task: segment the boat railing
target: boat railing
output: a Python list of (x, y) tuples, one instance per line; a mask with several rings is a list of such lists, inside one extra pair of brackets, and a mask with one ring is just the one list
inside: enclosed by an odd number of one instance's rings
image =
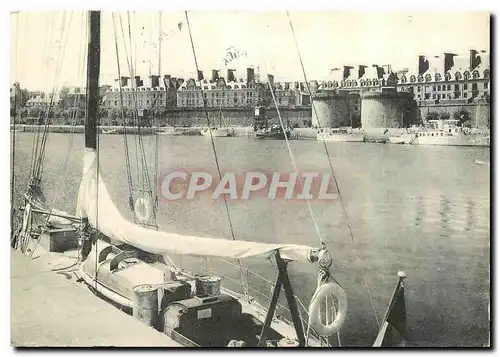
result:
[[(256, 295), (264, 299), (263, 304), (259, 302), (262, 307), (267, 310), (267, 308), (262, 304), (270, 305), (272, 294), (274, 287), (274, 283), (261, 275), (252, 271), (248, 268), (244, 268), (245, 276), (244, 281), (235, 279), (224, 274), (220, 274), (221, 277), (226, 279), (241, 287), (244, 291), (244, 295), (248, 302), (256, 301), (255, 300)], [(293, 295), (299, 308), (299, 313), (304, 332), (309, 330), (308, 322), (309, 318), (308, 310), (305, 305), (297, 295)], [(280, 310), (281, 313), (276, 314), (275, 318), (279, 318), (290, 326), (293, 323), (285, 316), (283, 316), (283, 312), (289, 314), (291, 313), (289, 308), (278, 301), (277, 306)], [(268, 292), (264, 292), (253, 286), (253, 284), (249, 284), (250, 277), (252, 277), (270, 287), (269, 288)], [(325, 339), (320, 337), (318, 333), (314, 329), (310, 328), (310, 335), (322, 343), (328, 346), (331, 344)], [(227, 260), (221, 258), (217, 260), (240, 270), (240, 266)]]

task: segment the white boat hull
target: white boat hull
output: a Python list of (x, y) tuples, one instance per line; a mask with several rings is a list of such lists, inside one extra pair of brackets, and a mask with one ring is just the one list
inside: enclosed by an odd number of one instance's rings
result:
[[(122, 266), (113, 271), (110, 270), (110, 262), (114, 254), (104, 257), (105, 261), (95, 264), (95, 257), (101, 255), (110, 245), (104, 242), (99, 242), (99, 254), (94, 246), (85, 263), (79, 267), (78, 275), (89, 287), (121, 307), (125, 307), (129, 309), (134, 309), (134, 303), (127, 292), (132, 286), (136, 286), (141, 284), (160, 285), (166, 282), (165, 277), (165, 271), (169, 270), (148, 264), (142, 261), (138, 261), (134, 264)], [(263, 323), (267, 314), (267, 308), (258, 303), (257, 301), (251, 298), (223, 287), (221, 287), (221, 293), (231, 296), (240, 302), (242, 308), (242, 312), (253, 316)], [(286, 338), (293, 340), (297, 340), (297, 335), (292, 322), (288, 321), (281, 317), (275, 316), (271, 322), (271, 328)], [(187, 279), (192, 286), (192, 292), (195, 288), (194, 281), (189, 281), (194, 277), (185, 271), (178, 271), (177, 277), (183, 280)], [(320, 341), (313, 336), (309, 336), (308, 344), (312, 347), (321, 347)], [(99, 278), (95, 279), (95, 266), (97, 269)]]
[(389, 136), (388, 138), (388, 142), (392, 144), (411, 144), (415, 138), (415, 135), (403, 135), (399, 136)]
[(345, 142), (364, 142), (365, 138), (364, 135), (318, 135), (316, 140), (320, 141)]
[[(214, 137), (226, 137), (231, 136), (231, 133), (229, 129), (221, 128), (217, 129), (212, 129), (211, 132), (211, 136)], [(207, 129), (203, 130), (202, 129), (201, 133), (203, 136), (210, 137), (210, 131)]]
[(412, 143), (414, 145), (420, 145), (443, 146), (477, 146), (486, 147), (490, 146), (489, 138), (485, 138), (480, 136), (472, 135), (464, 135), (460, 136), (421, 136), (417, 136)]

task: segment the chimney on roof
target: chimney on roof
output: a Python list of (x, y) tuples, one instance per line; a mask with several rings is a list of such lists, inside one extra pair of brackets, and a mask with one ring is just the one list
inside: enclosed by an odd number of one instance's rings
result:
[(272, 88), (274, 88), (274, 76), (270, 74), (268, 74), (268, 80)]
[(122, 87), (126, 87), (128, 84), (128, 79), (130, 78), (122, 76), (120, 79), (120, 84)]
[(135, 76), (135, 83), (136, 87), (141, 87), (142, 85), (141, 77), (139, 76)]
[(254, 82), (255, 78), (254, 68), (247, 68), (247, 84)]
[(169, 88), (171, 87), (170, 82), (171, 76), (169, 75), (164, 75), (163, 77), (164, 87)]
[(458, 55), (457, 54), (449, 53), (444, 53), (444, 73), (448, 72), (448, 71), (454, 67), (454, 57)]
[(219, 78), (219, 71), (214, 69), (212, 71), (212, 81), (213, 83), (217, 82), (217, 81)]
[(227, 72), (227, 80), (228, 84), (230, 82), (236, 82), (236, 80), (234, 74), (235, 70), (233, 69), (228, 69)]
[(472, 71), (478, 67), (481, 63), (481, 58), (477, 51), (475, 50), (470, 50), (470, 71)]
[(152, 88), (159, 87), (159, 76), (157, 75), (152, 75), (150, 76), (151, 80), (151, 86)]

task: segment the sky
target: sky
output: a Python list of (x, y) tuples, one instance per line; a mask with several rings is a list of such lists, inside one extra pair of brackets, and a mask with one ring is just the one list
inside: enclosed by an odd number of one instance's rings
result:
[[(420, 54), (432, 58), (449, 51), (467, 57), (470, 49), (490, 51), (490, 18), (487, 12), (362, 12), (330, 11), (300, 12), (294, 11), (290, 16), (308, 80), (324, 80), (329, 78), (331, 69), (345, 65), (392, 65), (393, 70), (405, 68), (415, 72)], [(221, 69), (224, 76), (228, 67), (222, 62), (228, 48), (233, 46), (246, 55), (231, 63), (228, 68), (235, 69), (237, 77), (245, 77), (245, 67), (258, 67), (261, 74), (270, 73), (279, 81), (304, 79), (298, 54), (286, 12), (195, 11), (188, 13), (197, 61), (206, 78), (210, 76), (212, 69)], [(160, 25), (160, 12), (145, 12), (115, 13), (114, 20), (111, 12), (102, 12), (101, 39), (101, 84), (112, 84), (118, 76), (116, 46), (118, 42), (118, 56), (122, 75), (130, 76), (130, 63), (134, 68), (135, 74), (144, 77), (159, 72), (179, 77), (195, 77), (196, 69), (185, 14), (181, 12), (162, 12)], [(21, 11), (11, 15), (10, 73), (11, 83), (18, 80), (23, 88), (49, 90), (55, 85), (84, 85), (87, 22), (86, 12), (78, 11), (57, 12)], [(161, 38), (161, 56), (159, 52), (159, 38)]]

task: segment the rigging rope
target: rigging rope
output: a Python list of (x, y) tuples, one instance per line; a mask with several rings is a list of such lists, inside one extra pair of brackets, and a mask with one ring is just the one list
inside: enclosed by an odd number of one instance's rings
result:
[[(125, 39), (125, 33), (122, 19), (119, 14), (118, 17), (122, 33), (123, 41), (124, 45), (125, 55), (131, 78), (130, 78), (133, 82), (135, 79), (130, 61), (129, 62), (129, 57), (127, 49), (127, 45)], [(139, 151), (138, 147), (137, 136), (134, 136), (134, 140), (136, 151), (135, 159), (136, 163), (136, 169), (137, 181), (140, 182), (140, 169), (138, 159), (138, 155)], [(137, 125), (136, 111), (133, 111), (133, 119), (134, 125)], [(131, 203), (130, 201), (130, 207), (132, 211), (134, 211), (133, 198)], [(133, 92), (132, 96), (132, 100), (134, 103), (134, 109), (135, 107), (135, 96)], [(134, 221), (137, 223), (136, 217), (134, 213)], [(131, 37), (131, 30), (129, 32), (129, 37)], [(130, 194), (132, 198), (133, 196), (132, 190)], [(130, 23), (129, 24), (129, 30), (130, 30)], [(123, 109), (123, 103), (122, 106)], [(120, 85), (121, 87), (121, 82)], [(133, 186), (132, 189), (133, 191)], [(130, 21), (130, 17), (129, 20)]]
[[(337, 179), (334, 171), (328, 148), (324, 139), (323, 141), (322, 139), (330, 168), (338, 194), (345, 218), (346, 218), (348, 225), (349, 232), (353, 246), (353, 247), (356, 252), (356, 245), (354, 237), (352, 230), (352, 225), (346, 208), (343, 202)], [(315, 106), (313, 101), (309, 83), (306, 74), (301, 54), (298, 45), (294, 29), (289, 12), (286, 11), (294, 41), (295, 45), (299, 58), (304, 78), (307, 88), (309, 94), (311, 98), (311, 106), (317, 119), (318, 117)], [(364, 282), (367, 292), (377, 323), (379, 327), (381, 326), (375, 306), (373, 300), (367, 281), (364, 269), (361, 264), (361, 270)], [(318, 119), (318, 126), (321, 128), (320, 124)], [(358, 261), (360, 256), (356, 255)]]
[[(141, 192), (147, 192), (152, 202), (154, 201), (149, 172), (147, 164), (143, 138), (141, 134), (141, 126), (142, 124), (138, 117), (137, 94), (137, 84), (134, 79), (132, 83), (133, 92), (132, 93), (135, 120), (138, 130), (138, 134), (136, 138), (138, 142), (138, 153), (140, 153), (141, 164), (139, 177), (140, 177), (139, 183)], [(132, 65), (133, 56), (132, 49), (132, 38), (131, 25), (130, 12), (127, 11), (130, 48), (130, 60), (129, 65), (131, 77), (135, 79), (135, 69)], [(156, 219), (155, 207), (153, 206), (153, 213), (152, 217), (154, 218), (153, 225), (158, 230)], [(151, 218), (149, 218), (148, 222), (144, 222), (146, 226), (150, 225)]]
[[(49, 115), (54, 103), (55, 96), (57, 88), (57, 82), (61, 72), (62, 64), (66, 50), (66, 47), (69, 36), (70, 31), (64, 31), (65, 25), (65, 18), (67, 14), (63, 13), (63, 17), (61, 23), (61, 37), (59, 41), (60, 44), (56, 64), (56, 68), (54, 78), (54, 86), (53, 86), (50, 100), (45, 116), (44, 130), (40, 146), (40, 155), (39, 155), (36, 169), (34, 175), (36, 179), (40, 180), (43, 169), (43, 166), (45, 158), (45, 148), (49, 133), (48, 128), (51, 122), (49, 119)], [(71, 24), (72, 20), (73, 12), (70, 12), (68, 23), (68, 28)], [(62, 39), (65, 34), (64, 40)]]
[[(222, 176), (219, 162), (212, 133), (210, 126), (210, 121), (207, 109), (207, 105), (206, 100), (203, 89), (203, 85), (200, 85), (200, 91), (203, 102), (204, 111), (208, 126), (214, 158), (219, 178), (222, 182)], [(195, 48), (191, 30), (190, 23), (188, 15), (188, 11), (185, 11), (186, 24), (188, 28), (191, 45), (196, 69), (196, 74), (200, 73), (199, 72), (199, 68)], [(223, 195), (224, 199), (224, 204), (227, 216), (231, 234), (232, 240), (236, 239), (227, 201), (226, 195)], [(245, 291), (245, 295), (248, 296), (248, 287), (246, 283), (243, 267), (239, 258), (237, 261), (240, 269), (241, 279), (244, 286)]]
[[(62, 171), (55, 195), (50, 205), (49, 206), (50, 210), (47, 216), (43, 227), (42, 227), (40, 235), (42, 235), (46, 230), (53, 212), (53, 208), (61, 193), (63, 185), (67, 180), (66, 174), (68, 167), (69, 157), (72, 151), (73, 144), (75, 131), (76, 122), (78, 118), (79, 110), (80, 96), (79, 92), (75, 97), (73, 105), (73, 110), (71, 114), (71, 129), (69, 139), (69, 145), (66, 156), (61, 166), (61, 170), (57, 172)], [(79, 79), (81, 84), (83, 81), (85, 47), (81, 45), (79, 56), (79, 63), (81, 63), (79, 74)], [(31, 251), (30, 256), (31, 258), (33, 256), (36, 250), (37, 245), (35, 245), (33, 250)], [(86, 28), (82, 23), (80, 35), (82, 37), (83, 32)], [(82, 21), (84, 24), (84, 15), (82, 12)]]
[[(20, 86), (14, 85), (14, 113), (12, 132), (12, 143), (11, 166), (11, 205), (12, 203), (10, 220), (11, 226), (11, 231), (10, 233), (11, 241), (14, 237), (14, 226), (15, 210), (13, 206), (14, 201), (15, 181), (15, 159), (16, 137), (16, 127), (17, 105), (17, 87), (22, 92)], [(18, 27), (19, 13), (16, 13), (15, 31), (16, 35), (15, 40), (15, 50), (14, 54), (15, 72), (14, 76), (15, 84), (17, 83), (18, 73), (18, 35), (19, 37)]]
[[(121, 78), (121, 71), (119, 58), (118, 43), (115, 18), (115, 13), (112, 13), (112, 19), (114, 32), (115, 44), (116, 55), (118, 75), (119, 91), (121, 113), (123, 128), (124, 129), (123, 134), (125, 157), (126, 164), (127, 178), (129, 190), (129, 207), (133, 210), (133, 201), (132, 180), (130, 159), (129, 154), (127, 133), (124, 109), (123, 91), (122, 87)], [(136, 219), (134, 214), (134, 221)]]
[[(271, 94), (280, 122), (281, 127), (283, 131), (287, 147), (289, 153), (291, 158), (292, 164), (296, 172), (299, 173), (299, 171), (289, 142), (279, 108), (275, 97), (274, 90), (270, 81), (265, 63), (264, 64), (264, 70), (266, 75), (267, 81)], [(309, 201), (310, 200), (306, 199), (307, 206), (315, 228), (321, 245), (323, 243), (323, 239), (315, 216)]]

